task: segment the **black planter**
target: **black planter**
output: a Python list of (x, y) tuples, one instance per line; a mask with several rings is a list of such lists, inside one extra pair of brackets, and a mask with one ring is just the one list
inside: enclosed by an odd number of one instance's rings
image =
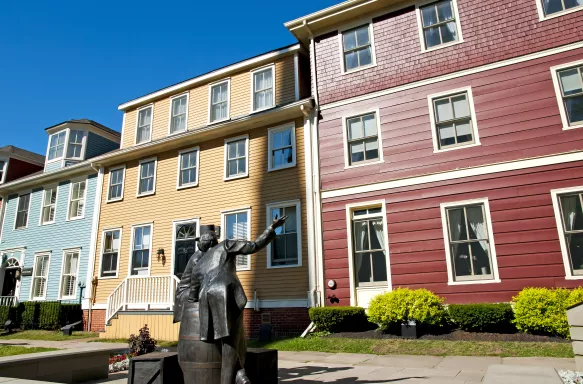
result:
[(415, 321), (409, 321), (406, 323), (402, 323), (401, 326), (401, 335), (403, 338), (412, 339), (416, 339), (419, 337), (417, 325)]

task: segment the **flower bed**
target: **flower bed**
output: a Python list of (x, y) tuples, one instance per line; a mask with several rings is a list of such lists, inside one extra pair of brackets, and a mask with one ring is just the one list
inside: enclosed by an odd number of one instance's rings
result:
[(109, 362), (109, 373), (119, 372), (121, 371), (125, 371), (129, 369), (130, 360), (133, 356), (129, 354), (116, 354), (110, 355)]

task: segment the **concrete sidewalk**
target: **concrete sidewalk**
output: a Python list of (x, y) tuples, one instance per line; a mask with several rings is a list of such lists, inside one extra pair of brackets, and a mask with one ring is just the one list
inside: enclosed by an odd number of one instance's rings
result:
[(95, 349), (105, 349), (109, 348), (114, 349), (121, 349), (129, 347), (127, 343), (115, 343), (93, 342), (88, 342), (88, 339), (74, 339), (62, 341), (32, 340), (24, 339), (0, 339), (0, 345), (26, 346), (27, 347), (39, 347), (63, 349), (86, 349), (90, 348)]

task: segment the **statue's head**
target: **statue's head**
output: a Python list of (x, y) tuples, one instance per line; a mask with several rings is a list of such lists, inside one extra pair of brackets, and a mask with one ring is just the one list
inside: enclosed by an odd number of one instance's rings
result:
[(216, 234), (213, 232), (206, 232), (208, 233), (203, 233), (200, 237), (198, 243), (198, 247), (201, 252), (205, 252), (207, 251), (214, 246), (218, 244), (218, 240)]

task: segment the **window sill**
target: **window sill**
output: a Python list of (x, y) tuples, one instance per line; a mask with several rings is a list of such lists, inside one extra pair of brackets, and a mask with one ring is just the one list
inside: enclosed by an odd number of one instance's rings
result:
[(237, 180), (238, 179), (248, 178), (248, 174), (244, 174), (244, 175), (233, 176), (229, 177), (225, 177), (224, 180), (225, 181)]
[(49, 164), (64, 160), (64, 158), (62, 155), (61, 157), (52, 159), (51, 160), (47, 160), (46, 163), (47, 164)]
[(358, 67), (358, 68), (347, 71), (344, 68), (344, 64), (340, 64), (342, 65), (342, 75), (347, 75), (355, 73), (361, 71), (373, 68), (377, 66), (376, 62), (374, 63), (366, 66)]
[(276, 168), (268, 168), (268, 172), (273, 172), (281, 170), (283, 170), (296, 167), (296, 163), (294, 160), (294, 162), (289, 164), (285, 166), (281, 166)]
[(583, 280), (583, 275), (573, 275), (569, 276), (566, 276), (565, 279), (568, 280)]
[(24, 230), (25, 230), (29, 227), (21, 227), (17, 228), (14, 228), (15, 231)]
[(380, 161), (369, 162), (365, 162), (353, 165), (345, 165), (344, 169), (347, 170), (355, 168), (359, 168), (361, 167), (377, 165), (385, 163), (384, 160), (378, 160)]
[(583, 123), (580, 123), (576, 125), (567, 126), (563, 125), (563, 130), (567, 130), (583, 128)]
[(230, 115), (229, 117), (223, 119), (211, 121), (208, 121), (207, 124), (208, 126), (220, 123), (226, 122), (231, 120), (231, 119)]
[(55, 224), (55, 221), (51, 221), (53, 222), (49, 222), (41, 223), (40, 226), (46, 226)]
[(198, 185), (198, 180), (196, 183), (184, 185), (182, 186), (177, 186), (176, 190), (182, 190), (197, 187)]
[(290, 265), (272, 266), (268, 266), (267, 269), (277, 269), (294, 268), (300, 267), (303, 265), (299, 264), (294, 264), (296, 265)]
[(136, 197), (139, 198), (155, 195), (155, 191), (146, 193), (138, 194), (137, 193)]
[(239, 268), (238, 266), (236, 269), (237, 272), (246, 271), (251, 271), (251, 267)]
[(581, 11), (583, 10), (583, 6), (579, 6), (570, 9), (548, 15), (544, 15), (544, 16), (539, 15), (539, 20), (540, 22), (544, 21), (576, 12)]
[(464, 42), (463, 38), (462, 40), (460, 40), (444, 44), (443, 44), (429, 48), (426, 48), (422, 47), (422, 51), (420, 52), (425, 53), (432, 52), (437, 50), (442, 49), (460, 44)]
[(110, 199), (106, 200), (106, 203), (114, 203), (116, 202), (123, 201), (123, 197), (119, 198), (113, 199)]
[(168, 137), (174, 136), (184, 133), (188, 131), (188, 129), (184, 129), (184, 130), (174, 132), (170, 133), (170, 132), (168, 133)]
[(271, 106), (256, 110), (251, 110), (250, 114), (253, 114), (269, 110), (278, 107), (275, 105), (273, 105)]
[(377, 285), (373, 285), (361, 286), (356, 287), (356, 290), (377, 290), (390, 288), (388, 286), (388, 282), (384, 282)]
[(151, 142), (152, 142), (151, 138), (148, 140), (147, 140), (137, 143), (139, 142), (135, 142), (134, 146), (137, 146), (150, 143)]
[(488, 284), (501, 283), (501, 279), (496, 279), (494, 280), (480, 280), (466, 281), (462, 281), (456, 282), (448, 281), (448, 285), (450, 286), (463, 285), (482, 284)]
[(117, 274), (116, 276), (99, 277), (98, 276), (98, 280), (109, 280), (118, 279), (118, 278)]
[(481, 146), (481, 144), (480, 142), (476, 142), (476, 143), (466, 145), (462, 145), (448, 148), (442, 149), (434, 149), (433, 153), (435, 154), (457, 150)]
[(72, 221), (76, 221), (81, 220), (85, 218), (85, 216), (80, 216), (82, 217), (76, 217), (67, 219), (66, 221), (68, 222)]
[(42, 298), (31, 298), (31, 301), (46, 301), (46, 297)]
[(76, 300), (79, 298), (76, 295), (74, 296), (69, 296), (61, 297), (57, 300), (64, 301)]

